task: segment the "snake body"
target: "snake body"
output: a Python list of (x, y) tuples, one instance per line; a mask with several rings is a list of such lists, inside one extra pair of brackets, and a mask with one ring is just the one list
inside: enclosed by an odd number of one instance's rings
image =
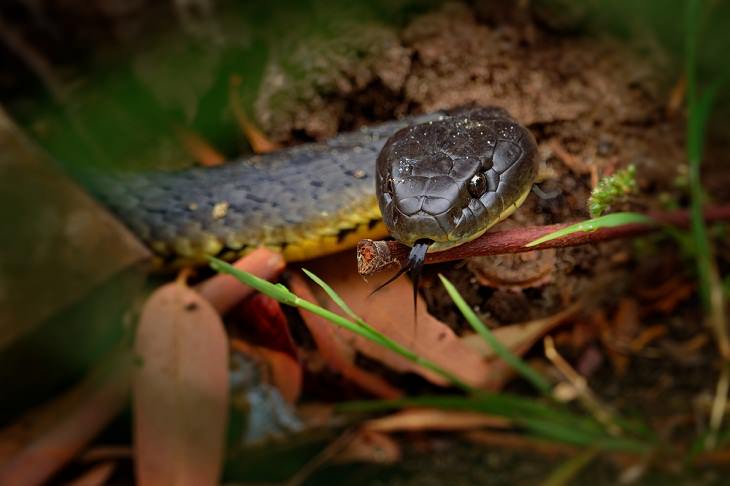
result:
[[(218, 167), (136, 173), (94, 174), (88, 182), (92, 192), (106, 205), (167, 264), (197, 264), (210, 255), (230, 260), (263, 245), (281, 252), (288, 261), (304, 260), (352, 246), (362, 237), (383, 237), (389, 232), (409, 245), (416, 238), (431, 238), (445, 247), (478, 235), (517, 206), (526, 195), (534, 177), (534, 141), (528, 131), (518, 125), (501, 110), (472, 109), (456, 113), (438, 112), (384, 123), (339, 135), (325, 142), (304, 144), (271, 153), (235, 160)], [(420, 207), (407, 216), (402, 209), (410, 203), (401, 201), (395, 213), (384, 199), (395, 195), (384, 190), (393, 184), (383, 177), (393, 165), (408, 159), (414, 179), (397, 179), (396, 188), (412, 191), (407, 197), (420, 198)], [(495, 176), (486, 181), (489, 197), (480, 199), (479, 207), (465, 199), (460, 187), (467, 184), (480, 169), (484, 174), (493, 168)], [(455, 223), (453, 230), (435, 225), (424, 214), (440, 219), (443, 212)], [(500, 160), (504, 141), (519, 150)], [(461, 215), (464, 201), (470, 216), (455, 217), (457, 204)], [(386, 218), (383, 226), (380, 207)]]

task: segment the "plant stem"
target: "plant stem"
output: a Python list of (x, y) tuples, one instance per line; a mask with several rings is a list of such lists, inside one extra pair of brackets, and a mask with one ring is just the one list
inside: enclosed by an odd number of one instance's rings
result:
[[(491, 231), (474, 240), (448, 250), (426, 254), (426, 263), (436, 263), (463, 259), (469, 257), (523, 252), (551, 248), (569, 247), (621, 238), (635, 237), (659, 230), (666, 226), (689, 227), (691, 216), (689, 211), (681, 210), (672, 212), (650, 213), (646, 215), (654, 222), (637, 222), (598, 229), (588, 232), (577, 232), (530, 247), (524, 246), (542, 237), (570, 226), (574, 223), (527, 227), (501, 231)], [(409, 247), (395, 241), (371, 240), (366, 239), (359, 242), (357, 250), (358, 270), (361, 275), (368, 276), (396, 265), (401, 265), (406, 262), (409, 252)], [(705, 208), (704, 217), (708, 222), (730, 220), (730, 205)]]

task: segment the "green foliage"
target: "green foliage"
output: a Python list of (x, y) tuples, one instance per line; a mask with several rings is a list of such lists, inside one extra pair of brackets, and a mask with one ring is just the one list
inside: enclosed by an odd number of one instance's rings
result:
[(699, 0), (688, 0), (686, 5), (685, 20), (685, 70), (687, 78), (687, 98), (688, 120), (686, 130), (686, 147), (689, 170), (689, 185), (691, 193), (691, 231), (698, 273), (701, 295), (709, 324), (714, 332), (725, 365), (718, 381), (717, 390), (710, 415), (709, 434), (704, 444), (706, 448), (716, 447), (722, 425), (727, 397), (727, 375), (730, 357), (730, 338), (728, 334), (725, 304), (725, 293), (714, 255), (714, 251), (704, 219), (703, 209), (705, 192), (702, 184), (700, 171), (709, 116), (721, 84), (725, 83), (730, 75), (726, 65), (724, 72), (710, 81), (706, 86), (701, 87), (698, 78), (698, 54), (701, 50), (699, 44), (703, 16), (707, 11), (708, 4)]
[(504, 393), (491, 393), (483, 392), (478, 395), (468, 396), (426, 396), (389, 400), (377, 400), (345, 403), (337, 406), (338, 411), (355, 412), (378, 412), (407, 407), (427, 407), (448, 410), (469, 411), (507, 418), (533, 435), (561, 442), (607, 450), (617, 450), (640, 453), (650, 452), (655, 446), (649, 441), (625, 437), (615, 437), (608, 434), (599, 423), (589, 417), (579, 416), (571, 412), (565, 407), (540, 402), (530, 398)]
[(703, 216), (703, 189), (700, 174), (700, 168), (703, 155), (704, 143), (707, 122), (720, 81), (718, 80), (700, 93), (698, 85), (696, 62), (699, 32), (701, 18), (702, 2), (698, 0), (691, 0), (687, 3), (685, 41), (685, 68), (687, 75), (687, 98), (688, 112), (687, 135), (687, 155), (689, 166), (689, 181), (692, 200), (690, 209), (691, 213), (691, 228), (696, 254), (701, 293), (706, 308), (710, 308), (710, 293), (713, 286), (718, 285), (713, 253)]
[(597, 229), (616, 227), (631, 224), (650, 224), (654, 221), (649, 217), (643, 214), (637, 213), (623, 212), (621, 213), (614, 213), (577, 223), (548, 234), (526, 244), (525, 247), (531, 247), (575, 233), (596, 231)]
[(636, 167), (632, 164), (625, 168), (618, 171), (613, 175), (602, 178), (593, 190), (588, 202), (589, 215), (593, 218), (599, 217), (607, 211), (609, 207), (629, 194), (635, 193), (637, 189), (636, 176)]
[(551, 387), (547, 380), (520, 358), (498, 340), (484, 324), (472, 309), (458, 292), (452, 283), (442, 275), (438, 274), (440, 279), (450, 297), (467, 321), (472, 327), (495, 352), (495, 353), (532, 384), (535, 388), (546, 396), (550, 396), (551, 392)]

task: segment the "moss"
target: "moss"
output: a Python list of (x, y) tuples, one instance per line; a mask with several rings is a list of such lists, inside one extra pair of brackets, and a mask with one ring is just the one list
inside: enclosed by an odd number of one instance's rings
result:
[(614, 174), (603, 178), (593, 190), (588, 202), (588, 210), (592, 218), (598, 217), (605, 213), (609, 207), (629, 194), (635, 193), (637, 189), (636, 174), (636, 169), (634, 165), (630, 165), (624, 169), (618, 171)]

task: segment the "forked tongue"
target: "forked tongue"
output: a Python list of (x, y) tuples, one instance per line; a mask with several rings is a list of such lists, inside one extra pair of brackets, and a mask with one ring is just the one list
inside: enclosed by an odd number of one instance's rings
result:
[(371, 295), (380, 290), (394, 281), (407, 271), (412, 279), (413, 288), (414, 324), (417, 320), (417, 297), (421, 274), (428, 248), (434, 243), (432, 240), (426, 239), (416, 240), (409, 254), (406, 264), (401, 267), (398, 272), (374, 290)]

